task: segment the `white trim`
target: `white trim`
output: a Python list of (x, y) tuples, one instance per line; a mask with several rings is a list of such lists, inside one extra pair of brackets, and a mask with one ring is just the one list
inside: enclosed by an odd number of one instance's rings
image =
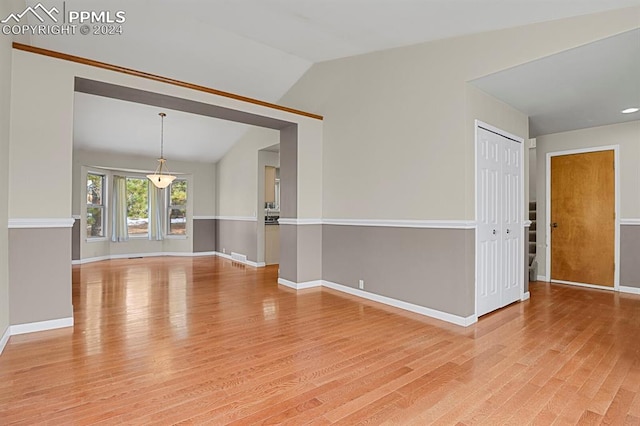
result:
[(283, 225), (321, 225), (327, 223), (323, 219), (317, 218), (278, 218), (278, 224)]
[(81, 220), (81, 215), (72, 215), (73, 219), (76, 220)]
[(614, 290), (619, 290), (620, 282), (620, 226), (621, 222), (620, 217), (620, 203), (621, 199), (620, 186), (620, 168), (619, 145), (607, 145), (602, 146), (569, 150), (549, 152), (546, 154), (545, 187), (546, 192), (545, 196), (546, 206), (546, 210), (545, 214), (546, 224), (544, 231), (546, 247), (545, 252), (545, 281), (555, 281), (551, 279), (551, 234), (550, 230), (551, 224), (551, 158), (557, 156), (588, 153), (613, 150), (614, 154), (614, 193), (615, 197), (614, 204), (615, 214), (614, 233)]
[(8, 228), (13, 229), (40, 228), (69, 228), (73, 226), (75, 219), (71, 217), (67, 218), (10, 218), (8, 221)]
[(530, 299), (530, 292), (528, 291), (526, 292), (524, 292), (522, 298), (521, 296), (521, 301), (525, 301), (529, 299)]
[(257, 217), (241, 216), (215, 216), (215, 219), (221, 220), (240, 221), (248, 221), (257, 222)]
[(215, 251), (206, 251), (204, 252), (195, 252), (191, 253), (191, 256), (194, 257), (213, 256), (214, 256), (218, 253)]
[(309, 281), (307, 282), (297, 283), (287, 280), (283, 278), (278, 278), (278, 284), (284, 285), (293, 289), (299, 290), (317, 287), (321, 287), (323, 285), (323, 281), (319, 280)]
[(176, 257), (189, 257), (212, 256), (218, 255), (216, 251), (208, 251), (206, 252), (161, 252), (120, 254), (116, 254), (96, 257), (86, 258), (72, 261), (72, 265), (78, 265), (100, 261), (109, 260), (131, 258), (161, 257), (165, 256)]
[(476, 221), (460, 220), (390, 220), (368, 219), (323, 219), (321, 223), (328, 225), (343, 225), (362, 226), (385, 227), (421, 228), (435, 228), (458, 229), (475, 229), (476, 225)]
[(634, 218), (624, 218), (626, 219), (621, 218), (620, 221), (620, 225), (640, 225), (640, 219)]
[(521, 137), (510, 133), (480, 120), (476, 119), (475, 124), (476, 129), (480, 127), (507, 138), (514, 140), (514, 141), (522, 144), (524, 150), (524, 139)]
[(72, 265), (78, 265), (95, 262), (106, 260), (111, 260), (111, 256), (107, 255), (108, 256), (103, 256), (87, 258), (83, 259), (72, 260)]
[(536, 281), (547, 282), (549, 281), (547, 279), (546, 276), (543, 275), (539, 275), (536, 277)]
[(11, 328), (12, 327), (8, 326), (5, 331), (3, 335), (0, 339), (0, 355), (1, 355), (5, 347), (8, 342), (11, 335)]
[(85, 242), (87, 243), (91, 243), (106, 242), (110, 240), (105, 236), (101, 237), (90, 237), (85, 239)]
[(211, 219), (216, 219), (219, 217), (215, 216), (195, 216), (195, 215), (191, 217), (193, 218), (191, 219), (196, 220), (204, 220), (208, 219), (213, 220)]
[(235, 262), (258, 268), (260, 267), (264, 267), (266, 266), (265, 262), (256, 262), (248, 260), (244, 261), (237, 260), (232, 258), (231, 255), (223, 253), (218, 252), (214, 252), (216, 256), (224, 258), (232, 261)]
[(619, 286), (619, 291), (623, 293), (637, 294), (640, 295), (640, 288), (635, 287), (621, 286), (623, 285)]
[(322, 286), (377, 302), (437, 319), (458, 325), (466, 327), (477, 322), (477, 317), (473, 315), (467, 317), (463, 317), (410, 303), (403, 301), (357, 289), (328, 281), (322, 280)]
[(57, 329), (59, 328), (72, 327), (74, 324), (74, 317), (63, 318), (37, 322), (14, 325), (10, 325), (10, 333), (12, 336), (17, 335), (35, 332)]
[(603, 290), (609, 291), (613, 291), (617, 290), (616, 288), (612, 287), (597, 285), (582, 283), (568, 281), (562, 280), (552, 280), (549, 282), (553, 283), (569, 285), (588, 288)]
[(525, 221), (524, 222), (524, 227), (527, 228), (531, 226), (532, 222), (531, 220), (527, 220)]

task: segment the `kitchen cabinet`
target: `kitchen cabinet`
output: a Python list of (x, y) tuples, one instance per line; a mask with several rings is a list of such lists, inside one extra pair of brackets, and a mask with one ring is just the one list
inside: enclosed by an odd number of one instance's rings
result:
[(276, 201), (275, 193), (276, 173), (276, 167), (266, 166), (265, 169), (265, 182), (264, 180), (265, 186), (264, 191), (265, 199), (265, 203), (275, 203)]

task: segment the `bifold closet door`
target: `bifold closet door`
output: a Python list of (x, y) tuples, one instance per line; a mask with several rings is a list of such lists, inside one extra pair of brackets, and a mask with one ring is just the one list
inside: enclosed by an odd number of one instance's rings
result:
[(522, 263), (521, 210), (522, 206), (521, 181), (521, 144), (479, 127), (478, 132), (477, 163), (477, 236), (478, 240), (476, 294), (478, 317), (520, 299), (520, 274)]

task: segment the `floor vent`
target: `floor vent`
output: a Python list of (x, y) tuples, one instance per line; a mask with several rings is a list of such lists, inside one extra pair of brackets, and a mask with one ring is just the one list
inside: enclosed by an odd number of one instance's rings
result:
[(231, 255), (232, 260), (238, 261), (241, 262), (246, 262), (247, 260), (247, 256), (243, 254), (232, 252)]

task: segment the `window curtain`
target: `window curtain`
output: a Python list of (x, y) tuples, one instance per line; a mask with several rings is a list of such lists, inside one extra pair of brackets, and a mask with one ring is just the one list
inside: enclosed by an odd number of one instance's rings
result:
[(127, 197), (126, 178), (121, 176), (113, 176), (113, 198), (112, 202), (113, 210), (113, 217), (112, 236), (111, 240), (114, 242), (119, 242), (128, 241), (129, 237), (128, 233), (127, 214)]
[(162, 219), (163, 207), (163, 196), (164, 190), (156, 187), (152, 183), (149, 187), (149, 240), (156, 240), (158, 241), (163, 240)]

